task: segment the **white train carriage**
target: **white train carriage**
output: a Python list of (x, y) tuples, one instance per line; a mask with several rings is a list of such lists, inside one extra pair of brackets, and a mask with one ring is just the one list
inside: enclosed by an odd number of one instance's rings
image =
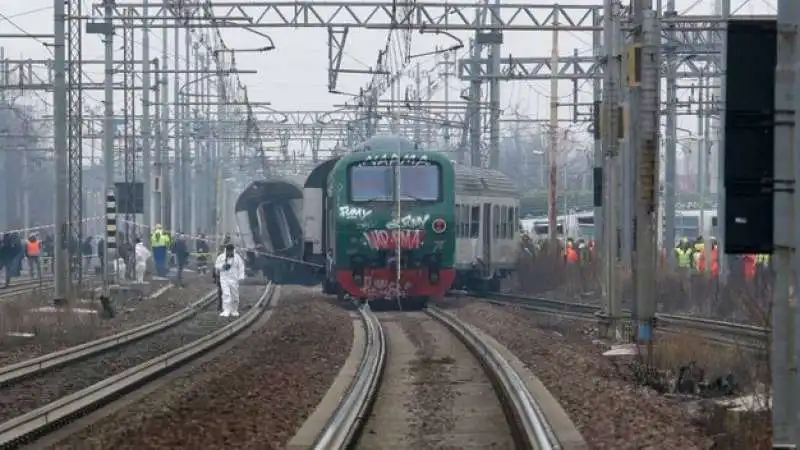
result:
[(455, 165), (455, 197), (456, 235), (455, 264), (457, 275), (454, 288), (499, 291), (501, 280), (514, 272), (519, 250), (519, 213), (520, 195), (515, 185), (503, 174), (498, 171)]

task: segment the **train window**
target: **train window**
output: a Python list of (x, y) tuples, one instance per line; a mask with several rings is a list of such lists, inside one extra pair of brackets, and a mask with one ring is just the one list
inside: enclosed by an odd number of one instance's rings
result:
[(492, 221), (494, 232), (494, 238), (499, 240), (500, 236), (500, 230), (501, 226), (500, 221), (501, 218), (500, 213), (500, 207), (494, 204), (492, 212)]
[(435, 164), (433, 165), (407, 166), (399, 166), (398, 171), (399, 178), (398, 183), (399, 196), (401, 200), (416, 201), (439, 201), (441, 192), (441, 170), (439, 166)]
[(514, 207), (514, 232), (519, 232), (520, 230), (520, 222), (519, 211), (518, 207)]
[(385, 166), (354, 166), (350, 168), (349, 176), (350, 192), (351, 200), (355, 202), (364, 201), (391, 201), (393, 197), (393, 167)]
[(500, 229), (499, 236), (502, 240), (507, 238), (507, 206), (501, 206), (500, 211), (500, 219), (499, 217), (500, 225)]
[(506, 239), (512, 239), (514, 235), (514, 228), (515, 216), (513, 207), (509, 207), (506, 214), (507, 220)]
[(470, 225), (470, 232), (469, 234), (470, 238), (479, 238), (480, 222), (480, 218), (481, 214), (480, 210), (480, 206), (471, 206)]
[(467, 205), (462, 205), (461, 218), (462, 223), (461, 228), (461, 236), (464, 238), (468, 238), (470, 233), (469, 234), (470, 226), (470, 207)]
[(441, 179), (441, 167), (435, 163), (430, 165), (408, 166), (392, 166), (354, 165), (349, 168), (349, 195), (351, 200), (355, 202), (386, 202), (398, 198), (402, 201), (438, 201), (441, 197), (442, 188)]
[(462, 213), (463, 205), (457, 204), (455, 210), (455, 215), (454, 219), (455, 225), (455, 233), (457, 238), (461, 236), (462, 231), (461, 230), (463, 222)]

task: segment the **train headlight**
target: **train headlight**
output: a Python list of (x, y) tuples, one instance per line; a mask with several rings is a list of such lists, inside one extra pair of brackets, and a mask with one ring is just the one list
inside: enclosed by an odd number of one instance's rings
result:
[(361, 256), (356, 255), (351, 258), (352, 274), (353, 280), (357, 285), (362, 286), (364, 281), (364, 277), (365, 261)]
[(439, 282), (440, 276), (438, 268), (434, 268), (429, 270), (429, 280), (431, 284), (435, 284)]

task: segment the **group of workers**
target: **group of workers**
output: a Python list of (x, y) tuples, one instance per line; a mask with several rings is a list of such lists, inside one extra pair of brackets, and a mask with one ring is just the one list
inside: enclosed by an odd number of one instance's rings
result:
[[(700, 236), (692, 240), (685, 237), (681, 238), (674, 249), (674, 255), (676, 266), (680, 271), (688, 273), (706, 273), (715, 278), (719, 271), (719, 245), (715, 238), (710, 238), (708, 247), (704, 237)], [(591, 261), (595, 252), (595, 240), (581, 238), (575, 239), (568, 237), (563, 241), (559, 240), (559, 251), (567, 265), (581, 265)], [(743, 255), (740, 259), (744, 279), (751, 280), (767, 270), (769, 266), (770, 254), (754, 254), (752, 255)], [(534, 255), (547, 249), (549, 241), (545, 239), (534, 241), (523, 230), (522, 237), (522, 249)], [(666, 253), (662, 253), (662, 257), (666, 258)], [(706, 252), (710, 253), (707, 257)]]
[[(674, 252), (677, 266), (681, 271), (695, 273), (703, 273), (707, 272), (713, 277), (717, 277), (719, 270), (719, 246), (717, 240), (712, 237), (710, 240), (710, 256), (706, 254), (707, 250), (703, 236), (699, 236), (692, 241), (685, 237), (681, 238), (675, 247)], [(742, 274), (746, 280), (753, 280), (760, 273), (764, 273), (769, 267), (770, 255), (766, 254), (748, 254), (741, 257)], [(707, 259), (711, 266), (707, 268)]]
[(7, 233), (0, 238), (0, 269), (4, 269), (5, 274), (4, 287), (8, 287), (12, 278), (20, 276), (22, 271), (23, 259), (27, 259), (31, 277), (36, 277), (41, 281), (41, 258), (43, 250), (43, 244), (36, 233), (31, 234), (26, 241), (22, 240), (17, 233)]

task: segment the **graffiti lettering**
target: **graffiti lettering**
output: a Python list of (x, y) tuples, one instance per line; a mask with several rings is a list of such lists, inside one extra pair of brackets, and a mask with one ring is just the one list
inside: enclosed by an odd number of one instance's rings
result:
[(392, 298), (405, 297), (413, 285), (409, 282), (403, 282), (391, 281), (379, 278), (365, 277), (364, 284), (362, 291), (367, 298)]
[(362, 220), (366, 218), (372, 214), (372, 210), (364, 208), (351, 206), (339, 206), (339, 216), (344, 219), (357, 220)]
[(357, 164), (364, 166), (392, 166), (396, 165), (403, 166), (411, 166), (432, 165), (427, 155), (421, 154), (408, 154), (384, 153), (386, 154), (372, 155), (368, 156)]
[(398, 242), (401, 249), (416, 249), (421, 247), (424, 237), (424, 230), (393, 229), (392, 230), (372, 230), (364, 232), (364, 236), (372, 249), (393, 249), (398, 247)]
[(398, 219), (394, 219), (387, 223), (386, 227), (387, 229), (416, 228), (424, 228), (427, 223), (430, 219), (430, 215), (423, 215), (425, 216), (409, 215), (403, 216)]

